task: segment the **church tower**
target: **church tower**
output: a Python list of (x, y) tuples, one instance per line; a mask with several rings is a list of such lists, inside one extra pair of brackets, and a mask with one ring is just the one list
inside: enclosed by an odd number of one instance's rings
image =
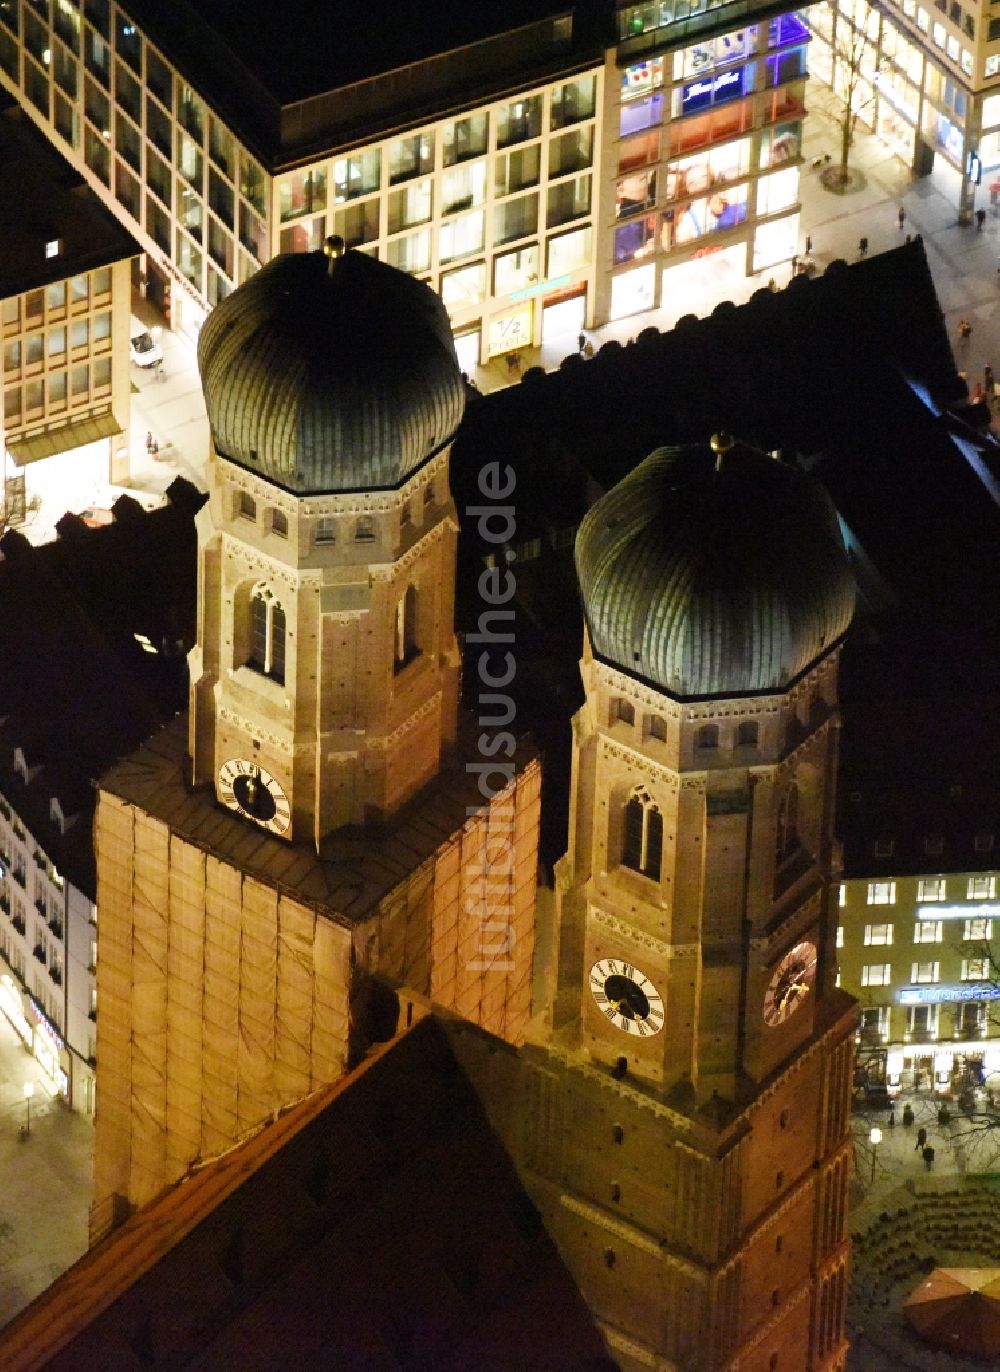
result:
[(453, 622), (457, 522), (448, 484), (448, 460), (466, 397), (444, 305), (428, 286), (332, 239), (323, 252), (278, 257), (216, 308), (200, 333), (199, 362), (213, 442), (208, 468), (209, 499), (198, 515), (198, 635), (192, 652), (190, 710), (102, 778), (95, 827), (99, 890), (97, 1088), (93, 1236), (182, 1177), (197, 1160), (217, 1156), (311, 1091), (335, 1080), (431, 1002), (515, 1045), (530, 1015), (540, 780), (539, 760), (520, 743), (497, 790), (485, 793), (457, 747), (459, 662)]
[(287, 841), (310, 839), (321, 852), (325, 836), (346, 824), (387, 817), (437, 773), (443, 748), (455, 742), (459, 660), (453, 626), (456, 520), (447, 479), (447, 445), (461, 418), (465, 395), (443, 306), (420, 283), (330, 239), (325, 253), (280, 256), (212, 312), (199, 339), (199, 363), (215, 448), (210, 501), (199, 516), (199, 642), (191, 657), (190, 744), (194, 783), (213, 785), (221, 802)]
[[(854, 590), (834, 509), (814, 480), (722, 434), (708, 443), (656, 451), (590, 509), (578, 531), (576, 558), (585, 616), (584, 705), (575, 717), (569, 848), (556, 871), (555, 928), (538, 945), (552, 950), (540, 979), (547, 988), (530, 1046), (522, 1053), (518, 1108), (504, 1107), (498, 1089), (489, 1098), (530, 1192), (623, 1372), (841, 1372), (844, 1366), (853, 1001), (836, 988), (833, 819), (837, 739), (837, 659), (853, 610)], [(474, 1068), (489, 1077), (491, 1062), (481, 1056)]]

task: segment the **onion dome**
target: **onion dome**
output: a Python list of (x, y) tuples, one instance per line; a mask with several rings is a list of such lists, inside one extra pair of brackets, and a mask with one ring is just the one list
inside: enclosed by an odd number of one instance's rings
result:
[(213, 309), (202, 327), (198, 347), (198, 364), (216, 452), (297, 494), (374, 490), (396, 487), (454, 435), (462, 417), (465, 396), (447, 313), (439, 297), (427, 285), (366, 255), (344, 250), (341, 239), (330, 239), (322, 252), (280, 255)]
[(680, 698), (728, 696), (783, 690), (836, 643), (848, 628), (854, 608), (854, 585), (835, 511), (826, 491), (812, 478), (724, 435), (716, 435), (710, 444), (658, 449), (590, 509), (581, 524), (576, 543), (576, 564), (592, 647), (597, 657)]

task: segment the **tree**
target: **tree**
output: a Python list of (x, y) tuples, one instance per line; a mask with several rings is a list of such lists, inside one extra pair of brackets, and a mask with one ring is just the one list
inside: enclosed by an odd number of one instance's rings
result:
[(874, 57), (877, 41), (879, 15), (863, 0), (857, 0), (853, 24), (833, 0), (829, 0), (833, 24), (834, 89), (844, 102), (840, 123), (840, 155), (838, 164), (823, 174), (826, 183), (842, 188), (850, 184), (852, 176), (849, 166), (849, 159), (859, 117), (874, 104), (876, 71)]

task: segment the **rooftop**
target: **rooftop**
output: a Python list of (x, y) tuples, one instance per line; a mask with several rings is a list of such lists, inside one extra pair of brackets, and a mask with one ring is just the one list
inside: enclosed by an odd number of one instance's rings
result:
[(354, 1072), (303, 1100), (234, 1149), (196, 1169), (92, 1249), (0, 1334), (0, 1360), (8, 1371), (155, 1366), (253, 1370), (292, 1366), (302, 1371), (334, 1368), (501, 1372), (528, 1366), (561, 1372), (610, 1369), (601, 1335), (451, 1049), (445, 1029), (429, 1017), (372, 1055)]
[[(136, 256), (141, 247), (6, 94), (0, 91), (0, 239), (4, 244), (0, 262), (0, 299)], [(57, 254), (46, 256), (46, 244), (59, 243)]]
[[(57, 541), (36, 547), (11, 530), (0, 541), (0, 639), (9, 650), (0, 655), (0, 790), (62, 873), (92, 900), (96, 893), (91, 831), (95, 779), (116, 759), (135, 747), (182, 703), (187, 680), (184, 650), (192, 645), (195, 614), (195, 510), (205, 499), (183, 480), (176, 481), (169, 505), (147, 513), (135, 502), (117, 501), (114, 523), (92, 530), (70, 517)], [(144, 652), (135, 638), (137, 632), (168, 652)], [(55, 798), (66, 820), (65, 830), (52, 818), (51, 799)], [(21, 752), (27, 773), (14, 766), (17, 749)]]
[[(287, 893), (337, 923), (352, 927), (368, 918), (381, 900), (468, 823), (468, 813), (485, 805), (475, 777), (462, 766), (461, 757), (471, 755), (471, 744), (460, 741), (455, 757), (445, 759), (438, 776), (382, 825), (342, 828), (326, 838), (322, 857), (309, 842), (291, 844), (251, 825), (217, 802), (213, 789), (189, 785), (187, 714), (178, 717), (101, 777), (101, 789), (161, 820), (181, 839), (237, 867), (250, 876)], [(522, 743), (515, 762), (520, 775), (533, 758), (529, 744)]]
[[(427, 4), (422, 0), (333, 0), (320, 6), (312, 0), (290, 0), (281, 6), (261, 0), (176, 0), (167, 7), (158, 0), (132, 0), (129, 10), (143, 30), (190, 81), (266, 159), (279, 158), (279, 151), (317, 131), (315, 107), (285, 127), (279, 111), (417, 65), (570, 12), (591, 9), (602, 15), (605, 7), (590, 0), (482, 0), (460, 5)], [(514, 83), (527, 79), (531, 65), (522, 48), (515, 57), (506, 48), (488, 62), (461, 61), (435, 80), (431, 118), (449, 103), (458, 103), (491, 79), (489, 69)], [(341, 99), (322, 108), (321, 124), (334, 128), (356, 120), (377, 124), (382, 113), (391, 109), (400, 123), (413, 123), (422, 87), (407, 80), (369, 86), (360, 112)], [(593, 49), (594, 61), (600, 61), (600, 44)], [(574, 18), (574, 43), (580, 23)], [(552, 47), (541, 57), (551, 61)], [(555, 44), (561, 51), (574, 45)]]

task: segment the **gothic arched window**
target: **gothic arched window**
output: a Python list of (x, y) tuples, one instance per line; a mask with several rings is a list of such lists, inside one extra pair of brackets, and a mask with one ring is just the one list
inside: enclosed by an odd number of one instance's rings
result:
[(790, 857), (799, 847), (798, 828), (798, 787), (793, 781), (779, 803), (777, 822), (777, 859), (780, 864)]
[(416, 589), (411, 583), (397, 603), (394, 640), (394, 670), (398, 672), (417, 656), (419, 651), (416, 634), (416, 622), (417, 596)]
[(280, 684), (285, 684), (285, 659), (286, 617), (282, 606), (275, 599), (272, 591), (266, 585), (258, 584), (252, 589), (249, 608), (249, 652), (247, 666), (271, 678)]
[(646, 791), (640, 788), (631, 795), (624, 808), (623, 819), (622, 864), (654, 880), (660, 880), (663, 834), (663, 822), (661, 813)]

